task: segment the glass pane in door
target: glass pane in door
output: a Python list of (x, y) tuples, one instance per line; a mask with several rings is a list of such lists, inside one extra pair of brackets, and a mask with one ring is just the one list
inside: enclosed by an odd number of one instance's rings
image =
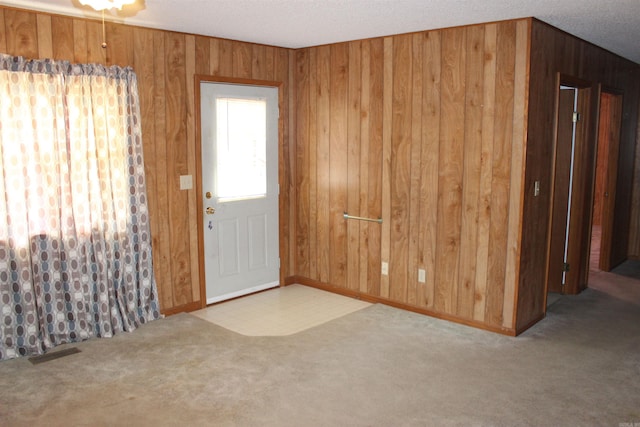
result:
[(221, 97), (216, 99), (216, 122), (217, 126), (216, 161), (216, 195), (220, 202), (266, 197), (267, 188), (266, 173), (266, 100)]

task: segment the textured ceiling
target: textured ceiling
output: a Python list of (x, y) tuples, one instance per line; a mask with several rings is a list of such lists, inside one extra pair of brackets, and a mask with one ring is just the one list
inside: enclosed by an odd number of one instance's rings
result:
[[(106, 18), (130, 24), (292, 48), (305, 47), (344, 41), (432, 29), (532, 16), (640, 64), (640, 0), (137, 0), (138, 4), (118, 12), (107, 13)], [(78, 0), (0, 0), (0, 4), (78, 16), (97, 17), (91, 10), (80, 6)]]

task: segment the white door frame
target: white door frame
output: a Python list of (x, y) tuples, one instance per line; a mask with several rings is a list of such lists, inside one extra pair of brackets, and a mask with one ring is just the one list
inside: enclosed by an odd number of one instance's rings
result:
[[(204, 202), (201, 196), (203, 191), (202, 172), (202, 141), (201, 132), (202, 128), (201, 119), (201, 83), (237, 84), (240, 85), (273, 87), (278, 89), (278, 108), (282, 103), (282, 83), (275, 81), (220, 77), (214, 76), (196, 75), (194, 79), (195, 93), (196, 147), (195, 146), (196, 158), (196, 192), (198, 231), (198, 254), (200, 306), (203, 308), (207, 306), (206, 289), (204, 235)], [(281, 202), (279, 197), (278, 204), (279, 219), (278, 217), (279, 257), (283, 261), (282, 244), (282, 222), (280, 216), (281, 208)], [(278, 159), (280, 159), (280, 154), (283, 136), (282, 131), (282, 116), (278, 117)], [(279, 187), (282, 188), (282, 168), (278, 161), (278, 179)], [(279, 279), (280, 287), (284, 285), (282, 265), (280, 265)]]

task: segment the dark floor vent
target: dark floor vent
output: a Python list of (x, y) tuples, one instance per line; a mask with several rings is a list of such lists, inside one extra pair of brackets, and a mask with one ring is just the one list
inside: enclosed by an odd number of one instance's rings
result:
[(41, 355), (29, 357), (28, 360), (34, 365), (35, 365), (47, 362), (67, 356), (82, 352), (77, 348), (73, 347)]

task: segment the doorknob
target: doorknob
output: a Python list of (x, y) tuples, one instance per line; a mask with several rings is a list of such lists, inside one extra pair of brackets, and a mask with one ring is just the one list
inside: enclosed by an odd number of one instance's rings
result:
[(210, 215), (215, 214), (215, 208), (211, 207), (207, 207), (206, 210), (206, 214)]

